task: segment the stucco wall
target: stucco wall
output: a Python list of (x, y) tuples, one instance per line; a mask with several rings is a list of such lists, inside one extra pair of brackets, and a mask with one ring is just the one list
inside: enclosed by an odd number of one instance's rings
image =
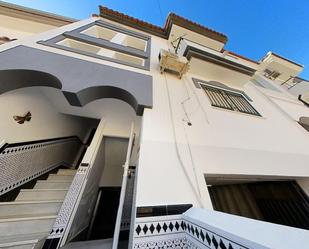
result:
[[(90, 129), (96, 126), (96, 122), (90, 119), (69, 115), (65, 115), (58, 112), (48, 100), (38, 87), (30, 87), (28, 88), (24, 88), (2, 94), (0, 97), (0, 107), (1, 105), (0, 114), (1, 119), (0, 126), (0, 134), (1, 142), (3, 139), (7, 143), (12, 143), (37, 140), (53, 138), (76, 135), (82, 140), (84, 140), (88, 134)], [(30, 122), (26, 122), (23, 124), (18, 124), (13, 118), (14, 115), (22, 116), (28, 112), (29, 110), (32, 115)]]
[[(239, 89), (244, 91), (253, 100), (252, 104), (263, 117), (260, 117), (233, 112), (212, 107), (203, 90), (195, 88), (192, 81), (192, 77), (204, 80), (216, 80), (216, 78), (207, 78), (205, 71), (194, 75), (187, 73), (180, 81), (176, 76), (169, 74), (159, 75), (157, 57), (160, 48), (168, 47), (165, 41), (152, 37), (152, 56), (151, 71), (153, 75), (154, 87), (154, 102), (152, 110), (146, 109), (143, 117), (141, 150), (139, 164), (137, 192), (137, 206), (149, 205), (191, 203), (198, 206), (202, 204), (206, 207), (211, 208), (211, 204), (203, 175), (221, 175), (226, 177), (241, 176), (246, 178), (267, 176), (273, 178), (293, 178), (309, 176), (309, 171), (307, 165), (309, 158), (309, 137), (306, 131), (300, 126), (295, 121), (299, 115), (308, 113), (301, 104), (285, 103), (276, 103), (250, 83)], [(173, 133), (173, 121), (174, 121), (176, 141), (180, 156), (177, 155)], [(166, 86), (168, 86), (172, 109), (172, 114), (169, 107), (168, 94)], [(187, 125), (186, 111), (192, 126)], [(282, 98), (287, 98), (285, 93)], [(186, 175), (192, 180), (189, 181)]]
[(47, 31), (52, 29), (57, 28), (57, 26), (41, 23), (39, 21), (35, 21), (27, 20), (21, 18), (13, 17), (1, 14), (0, 17), (0, 36), (6, 36), (10, 38), (11, 39), (19, 39), (30, 36), (34, 34), (35, 34)]

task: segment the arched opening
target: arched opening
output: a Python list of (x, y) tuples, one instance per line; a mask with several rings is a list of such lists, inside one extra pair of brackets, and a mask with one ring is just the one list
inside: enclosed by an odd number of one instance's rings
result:
[(135, 111), (137, 115), (142, 115), (143, 113), (143, 106), (139, 105), (136, 99), (131, 93), (126, 90), (122, 89), (118, 87), (110, 86), (96, 86), (92, 87), (89, 87), (82, 90), (76, 93), (67, 92), (63, 92), (70, 104), (74, 106), (84, 106), (89, 103), (96, 100), (106, 98), (112, 98), (121, 100), (125, 102), (131, 106)]
[(0, 70), (0, 94), (13, 90), (26, 87), (39, 86), (45, 86), (60, 89), (63, 87), (59, 79), (51, 74), (45, 72), (32, 70), (18, 69), (11, 69), (7, 70)]

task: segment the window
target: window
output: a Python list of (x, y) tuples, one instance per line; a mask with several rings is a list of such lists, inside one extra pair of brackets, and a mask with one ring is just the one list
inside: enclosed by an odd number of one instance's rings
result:
[(211, 105), (216, 107), (230, 110), (243, 113), (259, 116), (261, 116), (246, 99), (242, 94), (217, 88), (203, 84), (200, 84), (203, 90), (204, 90), (208, 97), (211, 103)]
[(109, 29), (98, 25), (94, 25), (80, 33), (93, 37), (109, 41), (118, 44), (137, 49), (143, 51), (145, 51), (147, 43), (147, 40), (132, 36), (132, 35), (127, 34), (117, 31)]
[(68, 31), (53, 38), (46, 40), (40, 41), (37, 43), (84, 55), (114, 62), (142, 69), (149, 70), (150, 64), (151, 37), (145, 35), (134, 31), (99, 20), (80, 27), (74, 30)]
[(273, 80), (280, 76), (281, 75), (280, 73), (276, 71), (272, 71), (268, 69), (265, 69), (264, 72), (264, 76), (268, 78)]
[(107, 58), (114, 59), (125, 62), (129, 64), (140, 66), (144, 66), (145, 60), (141, 58), (125, 54), (126, 53), (117, 52), (87, 43), (65, 38), (59, 42), (55, 43), (58, 45), (66, 47), (71, 48), (82, 53), (84, 52), (88, 55), (96, 56), (94, 55), (101, 56)]

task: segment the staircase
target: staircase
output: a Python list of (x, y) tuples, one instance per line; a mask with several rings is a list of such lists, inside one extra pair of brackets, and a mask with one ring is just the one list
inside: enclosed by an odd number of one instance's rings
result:
[(28, 249), (33, 248), (41, 248), (46, 238), (51, 230), (58, 213), (61, 207), (63, 201), (74, 177), (76, 170), (68, 169), (59, 169), (56, 174), (49, 174), (47, 180), (38, 180), (33, 188), (34, 189), (21, 189), (15, 200), (11, 202), (0, 202), (0, 248)]

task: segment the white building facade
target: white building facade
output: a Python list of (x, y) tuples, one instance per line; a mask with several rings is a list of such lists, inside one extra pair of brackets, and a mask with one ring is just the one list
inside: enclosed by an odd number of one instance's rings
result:
[[(0, 162), (1, 171), (0, 204), (0, 248), (97, 248), (105, 246), (112, 248), (296, 248), (308, 243), (309, 215), (309, 135), (308, 81), (297, 77), (304, 67), (270, 51), (259, 63), (224, 49), (228, 37), (224, 35), (172, 13), (167, 18), (164, 29), (101, 6), (100, 14), (85, 20), (77, 21), (27, 9), (35, 28), (27, 27), (30, 34), (23, 35), (23, 28), (10, 11), (26, 11), (19, 6), (3, 4), (2, 8), (10, 8), (0, 12), (2, 37), (3, 43), (0, 47), (0, 101), (1, 105)], [(37, 16), (48, 19), (53, 25), (38, 28)]]

